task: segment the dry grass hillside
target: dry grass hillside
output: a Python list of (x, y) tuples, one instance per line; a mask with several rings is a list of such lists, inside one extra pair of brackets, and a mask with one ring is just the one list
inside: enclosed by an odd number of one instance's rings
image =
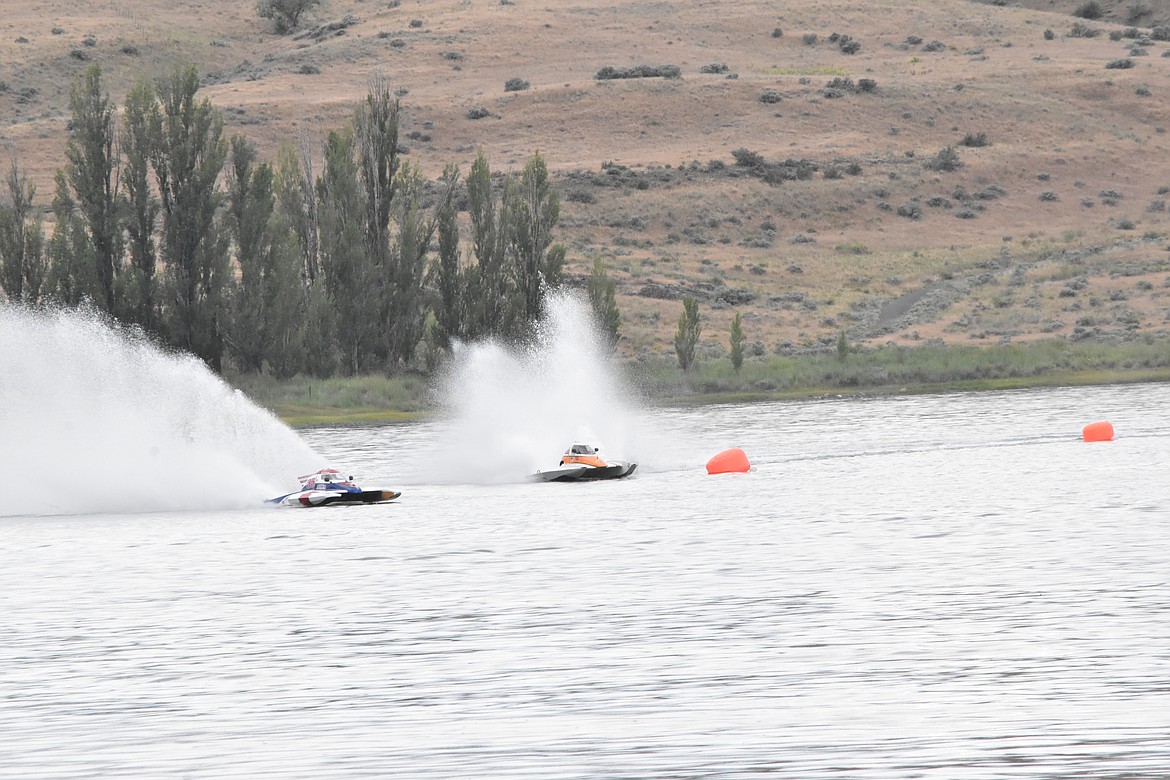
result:
[[(248, 2), (6, 0), (0, 33), (0, 144), (14, 151), (39, 187), (38, 204), (50, 201), (53, 170), (63, 161), (69, 87), (89, 63), (100, 63), (117, 103), (135, 80), (192, 61), (204, 76), (205, 93), (223, 113), (230, 133), (244, 133), (268, 156), (283, 139), (318, 138), (344, 122), (374, 74), (386, 75), (401, 94), (409, 159), (431, 175), (456, 162), (465, 172), (481, 147), (496, 171), (518, 170), (534, 150), (544, 154), (564, 200), (558, 236), (570, 247), (570, 273), (581, 279), (599, 254), (617, 280), (627, 355), (669, 353), (684, 292), (701, 298), (706, 353), (719, 354), (734, 310), (741, 312), (755, 354), (833, 344), (842, 330), (854, 343), (988, 343), (1062, 335), (1071, 338), (1165, 337), (1170, 330), (1170, 138), (1170, 45), (1155, 27), (1170, 19), (1170, 2), (1101, 2), (1103, 18), (1089, 21), (1072, 16), (1081, 3), (1058, 0), (1003, 5), (965, 0), (845, 0), (636, 2), (497, 0), (332, 0), (307, 16), (299, 32), (280, 37)], [(596, 79), (599, 69), (676, 65), (680, 78)], [(509, 78), (529, 82), (527, 89), (505, 91)]]

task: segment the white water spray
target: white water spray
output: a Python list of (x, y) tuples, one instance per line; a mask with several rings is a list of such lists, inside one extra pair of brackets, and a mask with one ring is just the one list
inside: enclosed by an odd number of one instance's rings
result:
[(34, 312), (0, 303), (0, 470), (8, 484), (0, 493), (0, 515), (76, 514), (246, 507), (293, 488), (296, 476), (322, 467), (322, 458), (285, 425), (224, 383), (193, 356), (168, 353), (143, 338), (111, 326), (96, 315), (69, 311)]
[(439, 385), (440, 400), (449, 417), (449, 424), (439, 440), (427, 473), (443, 482), (486, 483), (518, 481), (540, 469), (556, 468), (560, 456), (574, 441), (599, 446), (603, 457), (637, 461), (647, 436), (629, 392), (616, 378), (597, 332), (588, 306), (568, 293), (549, 295), (547, 318), (540, 323), (534, 345), (525, 349), (511, 349), (493, 341), (459, 346)]

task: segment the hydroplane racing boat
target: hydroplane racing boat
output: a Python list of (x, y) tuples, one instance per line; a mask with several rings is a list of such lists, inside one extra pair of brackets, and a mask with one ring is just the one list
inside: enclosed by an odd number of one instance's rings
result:
[(573, 481), (614, 479), (628, 476), (636, 470), (638, 464), (619, 460), (604, 460), (598, 455), (599, 449), (585, 444), (573, 444), (562, 456), (558, 468), (538, 471), (533, 477), (542, 481)]
[(323, 469), (312, 474), (299, 477), (301, 487), (296, 491), (270, 499), (266, 503), (283, 506), (304, 507), (324, 506), (341, 503), (361, 503), (365, 504), (382, 503), (394, 500), (400, 496), (400, 492), (387, 489), (364, 489), (354, 484), (352, 476), (346, 477), (335, 469)]

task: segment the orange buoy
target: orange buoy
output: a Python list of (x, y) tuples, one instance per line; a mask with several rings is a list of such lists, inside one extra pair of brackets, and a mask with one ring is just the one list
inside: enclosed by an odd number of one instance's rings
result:
[(706, 464), (708, 474), (735, 473), (745, 473), (750, 471), (751, 465), (745, 452), (739, 448), (733, 448), (721, 452), (714, 456)]
[(1112, 441), (1114, 437), (1114, 430), (1112, 424), (1106, 421), (1100, 421), (1086, 425), (1083, 430), (1083, 438), (1084, 442)]

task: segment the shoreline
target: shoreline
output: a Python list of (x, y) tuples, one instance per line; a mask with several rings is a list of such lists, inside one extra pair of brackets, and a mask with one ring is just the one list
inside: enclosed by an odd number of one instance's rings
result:
[[(732, 390), (642, 397), (642, 404), (650, 408), (676, 408), (728, 404), (745, 404), (832, 399), (858, 398), (967, 392), (989, 392), (1066, 387), (1079, 387), (1170, 382), (1170, 367), (1102, 371), (1089, 369), (1078, 371), (1055, 372), (1026, 377), (1009, 377), (943, 382), (928, 382), (842, 387), (807, 387), (778, 390)], [(265, 404), (253, 400), (292, 429), (406, 424), (436, 419), (439, 413), (436, 409), (420, 409), (353, 407), (316, 407), (306, 404)]]

